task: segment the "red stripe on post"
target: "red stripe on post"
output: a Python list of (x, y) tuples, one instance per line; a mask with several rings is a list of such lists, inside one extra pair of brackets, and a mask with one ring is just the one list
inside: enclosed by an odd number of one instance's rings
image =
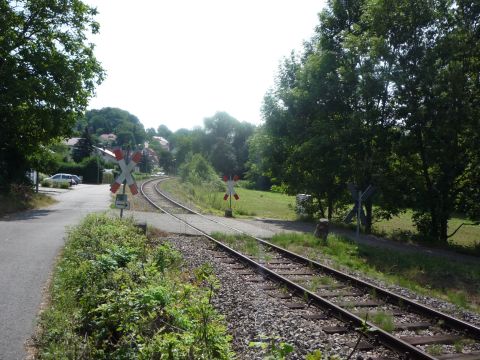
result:
[(133, 195), (134, 195), (138, 194), (138, 189), (136, 185), (137, 184), (131, 184), (133, 185), (129, 185), (130, 190)]
[(239, 198), (239, 197), (235, 192), (234, 197), (237, 201)]
[(112, 183), (114, 184), (111, 184), (110, 191), (113, 193), (115, 193), (120, 187), (122, 185), (116, 182)]
[(117, 160), (118, 161), (119, 161), (123, 159), (123, 153), (121, 149), (117, 149), (115, 150), (114, 151), (115, 156)]
[(239, 180), (239, 176), (235, 175), (233, 179), (235, 182)]
[(223, 199), (226, 200), (227, 200), (229, 195), (227, 194), (225, 194)]
[(228, 180), (227, 176), (223, 176), (223, 180), (226, 182)]
[(136, 163), (140, 162), (142, 156), (141, 152), (135, 152), (133, 156), (132, 157), (132, 161)]

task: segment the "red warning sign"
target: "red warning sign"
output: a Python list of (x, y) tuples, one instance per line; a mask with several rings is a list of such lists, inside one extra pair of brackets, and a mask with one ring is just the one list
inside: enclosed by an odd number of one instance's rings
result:
[(132, 177), (131, 173), (135, 166), (141, 159), (141, 153), (137, 151), (133, 155), (129, 163), (127, 164), (124, 158), (123, 152), (120, 148), (114, 151), (118, 163), (122, 171), (120, 175), (116, 178), (114, 183), (110, 187), (111, 192), (114, 193), (119, 189), (122, 183), (126, 180), (132, 194), (135, 195), (138, 193), (138, 189), (136, 183)]
[(234, 187), (235, 183), (239, 180), (239, 177), (235, 175), (232, 180), (226, 177), (228, 176), (224, 176), (223, 179), (226, 183), (227, 187), (227, 191), (225, 195), (224, 194), (224, 199), (226, 201), (230, 195), (231, 198), (232, 196), (237, 200), (239, 200), (239, 196), (238, 195), (235, 191)]

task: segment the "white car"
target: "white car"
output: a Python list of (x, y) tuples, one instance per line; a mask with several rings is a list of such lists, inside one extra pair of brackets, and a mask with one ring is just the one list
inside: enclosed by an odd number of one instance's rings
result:
[(52, 182), (67, 182), (71, 185), (77, 185), (77, 181), (75, 179), (74, 175), (62, 173), (58, 173), (60, 174), (56, 174), (46, 179)]

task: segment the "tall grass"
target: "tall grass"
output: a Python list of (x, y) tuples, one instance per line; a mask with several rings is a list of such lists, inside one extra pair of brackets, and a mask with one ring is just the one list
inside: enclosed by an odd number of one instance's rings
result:
[(310, 257), (314, 257), (321, 261), (326, 260), (333, 262), (333, 266), (339, 268), (346, 267), (352, 270), (359, 271), (369, 276), (408, 288), (422, 294), (435, 296), (449, 301), (461, 307), (480, 312), (480, 263), (465, 263), (458, 261), (449, 261), (439, 257), (427, 256), (422, 253), (403, 253), (354, 243), (348, 239), (334, 235), (328, 235), (327, 245), (323, 245), (317, 238), (310, 234), (286, 233), (276, 235), (270, 240), (275, 244)]
[[(240, 197), (239, 201), (232, 199), (232, 208), (235, 216), (251, 217), (254, 216), (265, 218), (282, 219), (287, 219), (292, 220), (297, 218), (294, 210), (295, 200), (293, 196), (270, 192), (265, 192), (240, 188), (236, 188), (236, 192)], [(177, 179), (171, 179), (161, 183), (160, 187), (184, 202), (191, 203), (205, 212), (217, 215), (221, 215), (230, 206), (230, 199), (224, 201), (225, 187), (218, 188), (218, 184), (202, 183), (181, 182)]]
[(45, 194), (37, 193), (33, 193), (30, 189), (29, 193), (21, 193), (13, 192), (9, 194), (0, 195), (0, 216), (7, 214), (25, 210), (41, 208), (53, 204), (57, 202), (57, 201), (51, 197)]

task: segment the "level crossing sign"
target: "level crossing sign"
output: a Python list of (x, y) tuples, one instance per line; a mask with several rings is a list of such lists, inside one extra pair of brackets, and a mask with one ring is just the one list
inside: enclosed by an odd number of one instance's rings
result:
[(354, 201), (354, 206), (344, 219), (345, 223), (350, 223), (355, 216), (357, 220), (356, 233), (357, 240), (360, 233), (360, 222), (364, 225), (366, 224), (366, 217), (363, 208), (363, 203), (375, 193), (376, 189), (374, 186), (370, 185), (363, 192), (357, 188), (354, 184), (348, 183), (348, 189), (350, 190), (352, 197)]
[(366, 222), (366, 217), (363, 208), (362, 204), (375, 193), (376, 189), (374, 186), (370, 185), (362, 192), (353, 184), (349, 183), (348, 188), (350, 192), (354, 202), (354, 206), (344, 219), (344, 222), (350, 223), (355, 216), (361, 222), (364, 226)]
[(125, 160), (123, 152), (121, 149), (118, 149), (113, 152), (122, 171), (120, 175), (116, 178), (110, 189), (113, 194), (119, 189), (121, 185), (125, 180), (131, 191), (132, 195), (138, 194), (138, 189), (136, 183), (131, 174), (132, 171), (135, 167), (141, 160), (141, 152), (138, 151), (134, 153), (128, 164)]
[(227, 191), (224, 197), (225, 202), (228, 199), (229, 195), (231, 199), (232, 195), (236, 200), (239, 200), (239, 196), (238, 195), (235, 191), (234, 187), (235, 183), (239, 180), (239, 177), (235, 175), (233, 178), (227, 178), (227, 176), (224, 176), (223, 178), (226, 183), (227, 187)]

